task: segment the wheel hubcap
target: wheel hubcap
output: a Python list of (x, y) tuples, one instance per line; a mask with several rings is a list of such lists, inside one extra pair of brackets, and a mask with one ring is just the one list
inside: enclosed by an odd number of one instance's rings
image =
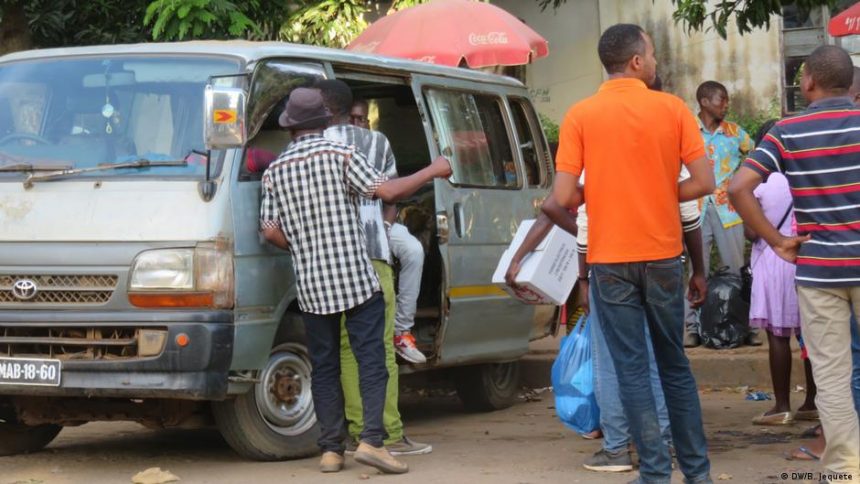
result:
[(509, 386), (514, 369), (513, 364), (503, 363), (493, 364), (490, 373), (492, 385), (496, 388), (504, 388)]
[(261, 375), (261, 381), (255, 385), (255, 393), (257, 408), (264, 420), (270, 428), (282, 435), (298, 435), (304, 433), (316, 423), (311, 391), (311, 367), (304, 353), (299, 351), (293, 352), (289, 350), (273, 354)]

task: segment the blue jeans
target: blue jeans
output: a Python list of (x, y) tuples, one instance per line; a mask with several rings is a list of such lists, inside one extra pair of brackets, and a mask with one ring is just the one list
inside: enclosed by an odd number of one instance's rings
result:
[(710, 483), (710, 468), (696, 383), (683, 349), (683, 296), (684, 290), (682, 265), (680, 257), (658, 261), (614, 264), (593, 264), (591, 268), (595, 299), (594, 310), (597, 314), (617, 373), (621, 400), (640, 459), (640, 481), (647, 483), (670, 483), (672, 469), (670, 453), (660, 429), (655, 398), (651, 386), (645, 326), (649, 329), (655, 357), (667, 406), (678, 463), (688, 483)]
[[(593, 311), (589, 314), (592, 340), (592, 351), (595, 382), (595, 394), (600, 413), (600, 425), (603, 435), (603, 449), (612, 453), (626, 451), (630, 438), (629, 426), (620, 399), (618, 381), (614, 365), (597, 314)], [(645, 330), (649, 361), (649, 377), (656, 404), (660, 429), (664, 441), (671, 446), (671, 431), (667, 409), (655, 360), (649, 332), (646, 325)], [(590, 290), (591, 307), (594, 307), (594, 291)]]
[(383, 412), (389, 375), (386, 366), (384, 340), (384, 315), (385, 307), (382, 293), (378, 292), (365, 302), (344, 312), (322, 315), (303, 313), (307, 337), (309, 354), (312, 361), (312, 394), (316, 415), (320, 425), (320, 435), (318, 444), (322, 451), (332, 451), (343, 455), (347, 434), (344, 401), (340, 375), (340, 346), (341, 316), (345, 314), (345, 325), (353, 353), (358, 364), (360, 389), (364, 426), (359, 439), (375, 447), (382, 447), (387, 436), (383, 423)]

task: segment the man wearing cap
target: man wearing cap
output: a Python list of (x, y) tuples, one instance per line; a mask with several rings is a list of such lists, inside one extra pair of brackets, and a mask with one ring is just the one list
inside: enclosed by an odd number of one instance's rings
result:
[(358, 214), (358, 197), (377, 198), (390, 203), (408, 196), (435, 177), (448, 177), (451, 171), (449, 162), (440, 156), (427, 167), (411, 176), (390, 180), (367, 163), (363, 155), (350, 146), (325, 139), (323, 132), (331, 116), (324, 106), (321, 94), (317, 89), (296, 88), (290, 96), (278, 123), (290, 131), (292, 141), (278, 159), (269, 166), (262, 179), (261, 230), (266, 240), (292, 254), (298, 289), (298, 299), (305, 323), (309, 353), (313, 363), (312, 380), (313, 399), (321, 433), (318, 443), (323, 453), (319, 468), (324, 472), (336, 472), (342, 469), (346, 435), (343, 395), (340, 382), (340, 318), (345, 314), (347, 331), (359, 368), (364, 426), (355, 455), (355, 460), (386, 473), (405, 473), (409, 467), (391, 456), (383, 446), (386, 436), (382, 416), (388, 378), (383, 340), (384, 304), (379, 281), (368, 257)]

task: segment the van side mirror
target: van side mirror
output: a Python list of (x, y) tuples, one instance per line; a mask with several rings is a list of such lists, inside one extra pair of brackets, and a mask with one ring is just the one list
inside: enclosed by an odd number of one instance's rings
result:
[(206, 148), (210, 150), (215, 150), (241, 147), (245, 144), (247, 137), (245, 113), (246, 99), (245, 91), (241, 88), (217, 86), (209, 85), (205, 86), (204, 103), (204, 140)]

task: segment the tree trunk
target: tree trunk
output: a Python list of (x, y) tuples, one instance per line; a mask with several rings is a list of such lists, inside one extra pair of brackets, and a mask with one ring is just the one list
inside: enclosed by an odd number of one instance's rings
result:
[(0, 55), (23, 50), (31, 49), (33, 46), (28, 21), (25, 14), (23, 1), (6, 1), (2, 3), (2, 16), (0, 16)]

